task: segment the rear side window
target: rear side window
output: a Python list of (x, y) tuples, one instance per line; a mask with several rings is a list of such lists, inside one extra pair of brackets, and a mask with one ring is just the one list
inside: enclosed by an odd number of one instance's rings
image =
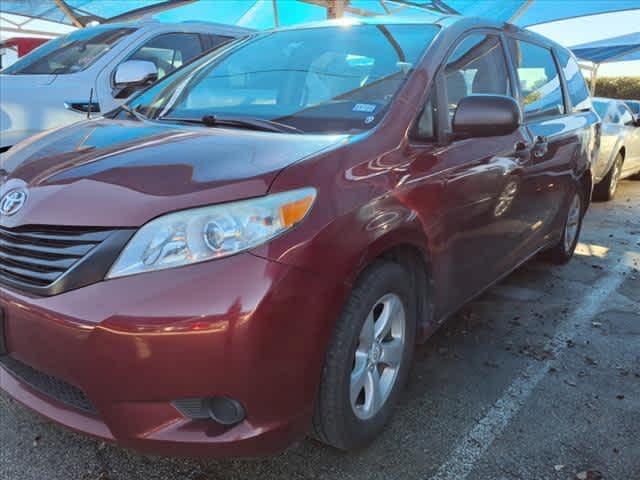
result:
[(511, 43), (513, 49), (514, 61), (517, 69), (523, 101), (523, 109), (527, 120), (537, 120), (564, 114), (565, 110), (560, 80), (556, 64), (550, 49), (527, 42), (514, 39)]
[(605, 121), (610, 121), (610, 105), (609, 103), (598, 100), (593, 102), (593, 104), (594, 108), (600, 117)]
[(627, 126), (632, 126), (634, 125), (634, 121), (633, 116), (631, 112), (626, 106), (627, 105), (619, 104), (618, 109), (620, 117), (620, 123)]
[(203, 52), (203, 48), (199, 35), (190, 33), (170, 33), (157, 36), (146, 43), (129, 58), (131, 60), (144, 60), (153, 62), (156, 66), (158, 70), (158, 77), (161, 78), (165, 76), (189, 61)]
[(633, 113), (637, 115), (640, 114), (640, 102), (627, 102), (627, 106), (630, 108)]
[(493, 94), (508, 95), (510, 91), (509, 77), (503, 49), (499, 36), (488, 34), (470, 34), (456, 48), (447, 61), (444, 70), (447, 103), (450, 123), (460, 100), (467, 96), (475, 94)]
[(563, 50), (558, 50), (558, 59), (562, 69), (567, 85), (573, 112), (588, 110), (591, 106), (590, 94), (586, 83), (576, 60), (567, 52)]

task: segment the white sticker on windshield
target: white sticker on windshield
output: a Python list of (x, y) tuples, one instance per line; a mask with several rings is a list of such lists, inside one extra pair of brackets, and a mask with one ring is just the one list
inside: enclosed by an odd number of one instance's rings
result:
[(376, 105), (374, 104), (369, 104), (359, 103), (354, 105), (352, 111), (357, 112), (372, 113), (376, 109)]

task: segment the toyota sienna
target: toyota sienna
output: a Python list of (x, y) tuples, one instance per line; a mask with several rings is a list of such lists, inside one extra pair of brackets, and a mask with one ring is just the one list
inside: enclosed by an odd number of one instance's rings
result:
[(372, 440), (389, 420), (410, 369), (414, 348), (463, 304), (540, 252), (553, 262), (566, 263), (573, 254), (591, 194), (591, 163), (598, 150), (599, 121), (574, 57), (563, 48), (535, 34), (506, 24), (451, 16), (430, 24), (388, 19), (326, 23), (252, 34), (182, 67), (113, 112), (25, 140), (6, 154), (0, 198), (0, 301), (2, 325), (1, 388), (25, 405), (70, 428), (138, 450), (189, 456), (250, 456), (278, 451), (307, 434), (340, 449), (357, 448)]

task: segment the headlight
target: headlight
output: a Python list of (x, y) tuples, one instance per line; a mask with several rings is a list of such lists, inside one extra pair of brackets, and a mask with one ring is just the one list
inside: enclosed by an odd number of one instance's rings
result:
[(316, 190), (311, 187), (292, 191), (270, 195), (264, 197), (171, 213), (153, 220), (140, 228), (126, 246), (106, 276), (107, 279), (186, 265), (228, 256), (257, 246), (270, 240), (298, 224), (310, 211), (316, 196)]

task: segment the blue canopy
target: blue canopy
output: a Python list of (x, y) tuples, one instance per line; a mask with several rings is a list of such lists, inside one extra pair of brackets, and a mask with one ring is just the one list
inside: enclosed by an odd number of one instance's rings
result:
[(504, 21), (509, 21), (523, 27), (589, 15), (636, 9), (640, 8), (639, 0), (529, 0), (446, 0), (442, 2), (412, 2), (416, 3), (444, 3), (461, 14), (468, 15), (489, 17)]
[[(183, 0), (93, 0), (65, 0), (65, 3), (75, 17), (82, 20), (86, 23), (92, 20), (103, 20), (112, 18), (132, 11), (154, 6), (159, 7), (163, 5), (177, 7), (181, 4), (188, 3)], [(0, 0), (0, 12), (7, 13), (61, 23), (72, 24), (72, 19), (58, 6), (54, 0)]]
[(571, 48), (575, 55), (581, 59), (590, 61), (598, 64), (611, 62), (640, 60), (640, 32), (630, 34), (580, 45)]
[[(276, 24), (285, 25), (325, 19), (327, 0), (125, 0), (64, 0), (72, 14), (83, 23), (87, 20), (102, 20), (116, 18), (133, 10), (144, 9), (141, 14), (172, 8), (156, 16), (164, 20), (206, 19), (224, 23), (237, 23), (256, 28), (269, 28)], [(487, 16), (500, 20), (511, 21), (521, 26), (529, 26), (541, 23), (595, 14), (640, 8), (640, 0), (563, 0), (559, 9), (560, 2), (546, 0), (346, 0), (346, 15), (379, 15), (396, 14), (406, 16), (426, 17), (450, 13), (459, 13), (464, 15)], [(73, 20), (52, 0), (1, 0), (0, 12), (10, 13), (70, 24)]]

